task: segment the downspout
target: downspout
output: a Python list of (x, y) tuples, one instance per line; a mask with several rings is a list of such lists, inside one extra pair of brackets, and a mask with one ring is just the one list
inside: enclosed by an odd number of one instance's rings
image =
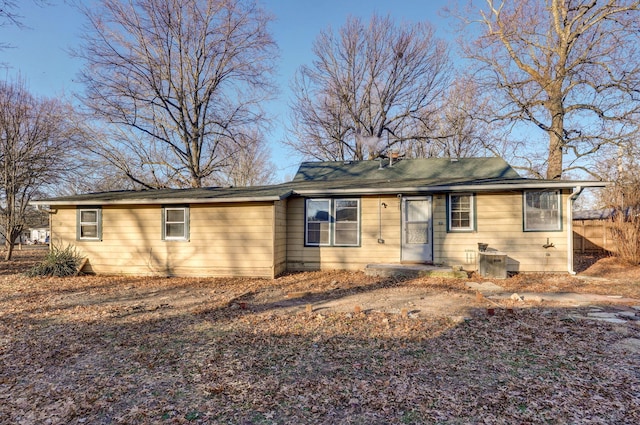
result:
[(573, 244), (573, 227), (572, 223), (573, 219), (573, 205), (575, 201), (580, 195), (584, 188), (579, 185), (574, 187), (573, 191), (567, 199), (567, 261), (568, 273), (571, 275), (576, 275), (573, 266), (574, 253)]
[(378, 216), (379, 221), (378, 237), (378, 243), (381, 243), (382, 239), (382, 217), (381, 219), (382, 202), (381, 198), (379, 195)]
[(379, 220), (378, 227), (378, 241), (377, 239), (378, 244), (383, 244), (384, 242), (382, 231), (382, 209), (383, 205), (386, 209), (386, 203), (383, 203), (381, 198), (379, 195), (378, 216), (378, 222)]

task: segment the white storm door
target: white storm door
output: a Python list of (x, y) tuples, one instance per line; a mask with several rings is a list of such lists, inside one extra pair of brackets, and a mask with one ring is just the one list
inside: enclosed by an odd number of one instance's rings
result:
[(416, 262), (425, 263), (433, 261), (432, 232), (432, 199), (430, 195), (423, 197), (402, 197), (402, 234), (401, 261), (408, 262)]

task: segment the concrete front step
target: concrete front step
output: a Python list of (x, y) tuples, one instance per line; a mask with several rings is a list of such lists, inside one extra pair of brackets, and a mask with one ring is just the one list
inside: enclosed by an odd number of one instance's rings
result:
[(369, 276), (384, 277), (408, 278), (425, 277), (456, 278), (468, 278), (467, 272), (454, 269), (450, 267), (416, 264), (368, 264), (364, 270), (365, 274)]

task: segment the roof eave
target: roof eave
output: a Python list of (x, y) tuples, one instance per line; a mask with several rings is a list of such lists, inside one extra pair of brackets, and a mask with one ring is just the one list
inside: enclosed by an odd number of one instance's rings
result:
[(29, 202), (31, 205), (40, 206), (70, 206), (93, 205), (156, 205), (160, 204), (164, 205), (179, 204), (199, 204), (222, 203), (266, 202), (280, 201), (290, 196), (292, 192), (290, 191), (282, 195), (255, 197), (239, 197), (217, 198), (213, 197), (205, 198), (165, 198), (143, 199), (138, 198), (124, 199), (102, 200), (97, 199), (67, 200), (38, 200)]
[(524, 190), (529, 189), (571, 189), (577, 187), (605, 187), (611, 184), (607, 182), (594, 182), (588, 181), (580, 182), (576, 181), (546, 182), (527, 181), (529, 182), (522, 183), (471, 184), (447, 185), (419, 186), (401, 186), (389, 188), (369, 188), (327, 189), (307, 189), (295, 190), (296, 194), (303, 196), (332, 195), (355, 194), (390, 194), (436, 192), (466, 192)]
[(395, 194), (451, 192), (507, 191), (514, 190), (539, 189), (572, 189), (576, 187), (604, 187), (609, 186), (610, 182), (580, 181), (562, 181), (554, 182), (529, 180), (525, 182), (510, 183), (466, 184), (417, 186), (400, 186), (384, 188), (379, 187), (371, 188), (354, 187), (348, 188), (295, 189), (279, 195), (263, 196), (226, 197), (144, 198), (114, 199), (105, 200), (85, 198), (81, 199), (55, 200), (57, 199), (31, 201), (30, 204), (36, 206), (70, 206), (93, 205), (151, 205), (233, 203), (268, 202), (280, 201), (294, 194), (302, 196), (359, 195)]

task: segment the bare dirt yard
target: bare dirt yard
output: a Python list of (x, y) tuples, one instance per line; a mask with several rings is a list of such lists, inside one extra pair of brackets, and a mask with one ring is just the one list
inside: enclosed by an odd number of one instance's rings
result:
[[(0, 262), (0, 424), (405, 424), (539, 424), (640, 424), (640, 268), (624, 265), (611, 258), (585, 260), (577, 277), (550, 275), (522, 275), (494, 282), (502, 289), (482, 294), (470, 284), (489, 285), (475, 275), (467, 279), (427, 279), (394, 280), (350, 272), (317, 272), (286, 275), (275, 280), (85, 276), (66, 278), (28, 278), (20, 273), (36, 262), (43, 251), (23, 250), (12, 263)], [(550, 296), (566, 293), (584, 295), (565, 298)]]

